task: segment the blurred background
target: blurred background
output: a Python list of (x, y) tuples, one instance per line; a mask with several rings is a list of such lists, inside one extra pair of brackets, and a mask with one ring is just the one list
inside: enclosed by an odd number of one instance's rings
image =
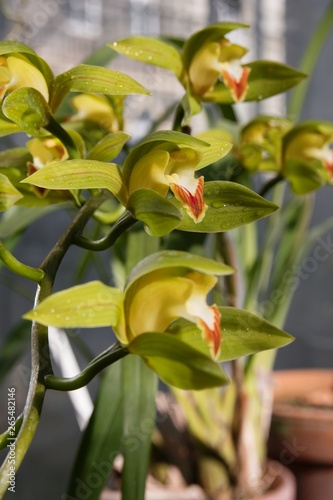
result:
[[(231, 38), (250, 48), (248, 59), (273, 59), (297, 67), (313, 31), (329, 4), (328, 0), (181, 0), (2, 0), (0, 4), (0, 24), (1, 38), (19, 40), (29, 45), (46, 60), (57, 74), (82, 61), (104, 44), (136, 34), (185, 38), (207, 24), (218, 21), (239, 21), (252, 26), (247, 30), (236, 31)], [(276, 368), (314, 367), (332, 367), (333, 353), (333, 252), (323, 263), (309, 259), (302, 264), (302, 276), (289, 313), (285, 329), (296, 337), (296, 341), (278, 354)], [(48, 500), (59, 500), (62, 496), (79, 439), (79, 430), (72, 407), (66, 394), (53, 393), (47, 395), (44, 414), (34, 443), (17, 477), (16, 500), (43, 500), (48, 486)], [(126, 132), (138, 137), (144, 134), (151, 119), (159, 117), (168, 103), (172, 103), (182, 95), (182, 89), (171, 73), (118, 57), (112, 61), (111, 67), (129, 74), (150, 90), (154, 97), (137, 96), (129, 99), (126, 109)], [(320, 55), (309, 88), (301, 118), (333, 121), (332, 67), (333, 32)], [(15, 253), (18, 258), (31, 265), (38, 265), (69, 223), (69, 218), (58, 212), (44, 217), (25, 233)], [(9, 272), (0, 275), (0, 343), (20, 314), (31, 308), (32, 289), (11, 279)], [(17, 387), (17, 404), (22, 406), (26, 395), (30, 363), (28, 355), (14, 367), (9, 378), (4, 381), (1, 392), (0, 421), (5, 420), (7, 386)], [(241, 104), (239, 117), (245, 123), (258, 113), (282, 116), (288, 113), (288, 99), (284, 96), (279, 96), (256, 104)], [(326, 187), (316, 197), (313, 223), (317, 223), (333, 213), (333, 187)], [(74, 249), (62, 265), (63, 273), (71, 277), (72, 263), (76, 256)], [(104, 347), (103, 332), (99, 331), (91, 342), (97, 350)], [(333, 241), (332, 232), (324, 237), (324, 241)], [(57, 453), (51, 450), (55, 439), (57, 443)], [(49, 427), (53, 422), (55, 432), (50, 434)], [(27, 353), (30, 347), (27, 337)]]

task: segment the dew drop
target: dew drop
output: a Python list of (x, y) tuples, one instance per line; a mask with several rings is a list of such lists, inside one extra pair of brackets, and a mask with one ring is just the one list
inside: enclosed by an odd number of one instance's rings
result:
[(61, 318), (61, 314), (57, 314), (56, 317), (56, 318), (60, 319), (58, 318)]
[(65, 319), (67, 321), (71, 320), (70, 319), (70, 316), (66, 316)]
[(53, 307), (50, 311), (52, 314), (55, 313), (55, 309)]
[(119, 44), (117, 42), (113, 42), (113, 46), (115, 47)]
[(139, 53), (137, 52), (136, 51), (134, 55), (137, 57), (139, 56)]
[(211, 203), (211, 207), (216, 209), (221, 208), (225, 206), (225, 204), (219, 201), (215, 201)]
[(150, 61), (154, 58), (150, 55), (148, 57), (149, 62)]

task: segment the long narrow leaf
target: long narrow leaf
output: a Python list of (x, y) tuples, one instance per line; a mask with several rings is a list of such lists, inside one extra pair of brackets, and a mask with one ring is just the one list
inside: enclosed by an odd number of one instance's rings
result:
[[(122, 360), (110, 366), (106, 372), (103, 379), (92, 416), (85, 432), (79, 448), (67, 491), (68, 498), (82, 498), (83, 492), (85, 500), (98, 500), (101, 492), (109, 477), (115, 457), (120, 453), (122, 429), (122, 418), (123, 414), (121, 382)], [(92, 486), (87, 484), (87, 479), (91, 477), (97, 478)]]
[(145, 496), (145, 487), (149, 461), (151, 441), (151, 434), (154, 428), (155, 420), (155, 398), (157, 387), (157, 377), (145, 364), (139, 356), (130, 356), (123, 360), (122, 385), (124, 400), (123, 442), (124, 446), (124, 466), (122, 478), (122, 490), (123, 498), (127, 500), (144, 500)]

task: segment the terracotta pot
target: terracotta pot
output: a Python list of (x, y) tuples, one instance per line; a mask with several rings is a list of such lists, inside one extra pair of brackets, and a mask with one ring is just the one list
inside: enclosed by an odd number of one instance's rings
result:
[[(296, 496), (296, 483), (295, 478), (289, 469), (285, 467), (279, 462), (270, 460), (268, 464), (267, 475), (271, 476), (272, 482), (269, 491), (259, 496), (251, 497), (251, 500), (295, 500)], [(208, 500), (208, 497), (199, 486), (194, 485), (180, 489), (169, 489), (165, 487), (152, 484), (148, 485), (145, 498), (148, 500)], [(100, 500), (121, 500), (121, 493), (114, 491), (105, 490), (101, 495)]]
[(284, 466), (279, 462), (275, 461), (269, 461), (268, 468), (268, 473), (275, 474), (275, 478), (269, 490), (265, 493), (250, 500), (295, 500), (296, 496), (296, 481), (294, 476), (289, 469)]
[(272, 422), (268, 446), (270, 455), (292, 469), (296, 476), (297, 482), (298, 500), (313, 500), (317, 499), (333, 500), (333, 370), (289, 370), (274, 373), (274, 401)]

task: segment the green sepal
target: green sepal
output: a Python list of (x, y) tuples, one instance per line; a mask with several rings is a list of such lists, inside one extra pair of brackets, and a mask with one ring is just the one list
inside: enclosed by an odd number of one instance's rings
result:
[(89, 152), (88, 159), (96, 160), (106, 162), (113, 160), (121, 151), (125, 143), (130, 139), (129, 135), (121, 131), (117, 132), (111, 133), (101, 139)]
[(153, 236), (164, 236), (173, 230), (178, 227), (183, 217), (180, 211), (172, 202), (151, 189), (142, 188), (134, 192), (130, 197), (126, 207), (136, 219), (143, 221), (147, 227), (147, 232)]
[(177, 48), (170, 44), (154, 38), (139, 36), (134, 36), (136, 37), (127, 38), (107, 45), (120, 54), (121, 54), (133, 59), (169, 70), (175, 73), (178, 78), (180, 77), (183, 69), (182, 59), (180, 53)]
[(108, 326), (115, 326), (122, 320), (123, 308), (123, 294), (119, 289), (110, 287), (98, 281), (94, 281), (81, 285), (75, 286), (63, 291), (58, 292), (50, 296), (43, 301), (34, 309), (26, 313), (22, 318), (32, 320), (44, 325), (62, 328), (86, 328)]
[(159, 270), (167, 268), (182, 268), (200, 272), (212, 275), (219, 275), (219, 276), (232, 274), (235, 271), (231, 267), (211, 259), (183, 251), (169, 250), (165, 250), (153, 254), (143, 259), (132, 271), (128, 279), (126, 289), (135, 281), (146, 274)]
[[(219, 361), (223, 362), (238, 358), (270, 349), (275, 349), (287, 345), (295, 339), (292, 336), (276, 327), (267, 321), (247, 311), (232, 307), (219, 307), (221, 314), (221, 327), (222, 341)], [(195, 324), (183, 319), (178, 319), (168, 329), (168, 333), (172, 334), (195, 349), (209, 356), (209, 347), (202, 337), (201, 331), (197, 328)]]
[(117, 165), (112, 163), (108, 163), (95, 160), (76, 159), (72, 160), (62, 161), (49, 163), (21, 182), (49, 189), (65, 190), (105, 188), (112, 192), (122, 204), (126, 204), (126, 193), (123, 185), (121, 173)]
[(213, 181), (205, 183), (204, 200), (208, 207), (204, 218), (200, 223), (196, 223), (187, 215), (186, 211), (176, 198), (172, 198), (172, 202), (182, 211), (183, 219), (177, 229), (184, 231), (213, 233), (230, 230), (257, 220), (270, 214), (277, 210), (278, 206), (263, 198), (251, 190), (237, 183), (226, 181)]
[(221, 22), (212, 24), (201, 30), (193, 34), (185, 43), (183, 49), (183, 58), (185, 70), (189, 68), (191, 60), (195, 54), (204, 44), (222, 39), (225, 35), (234, 30), (241, 28), (248, 28), (249, 26), (245, 24), (240, 23), (228, 22)]
[(175, 336), (170, 334), (153, 332), (139, 335), (128, 345), (128, 350), (132, 353), (143, 357), (149, 367), (157, 373), (161, 380), (170, 385), (183, 389), (192, 390), (196, 390), (219, 386), (228, 384), (229, 380), (227, 376), (220, 365), (212, 360), (210, 356), (207, 356), (192, 347)]
[[(293, 87), (302, 81), (302, 80), (308, 76), (287, 65), (271, 61), (263, 60), (245, 64), (245, 66), (251, 69), (248, 80), (248, 89), (244, 101), (260, 101), (264, 99), (286, 91)], [(229, 89), (221, 82), (216, 85), (212, 91), (208, 92), (204, 95), (203, 100), (211, 102), (230, 104), (234, 103), (234, 100)]]
[(50, 104), (51, 109), (54, 111), (58, 108), (65, 96), (71, 92), (78, 92), (108, 94), (116, 96), (122, 96), (134, 94), (140, 94), (149, 95), (149, 92), (142, 86), (128, 75), (106, 68), (81, 64), (57, 76), (54, 83), (54, 88)]
[(298, 195), (303, 195), (320, 188), (324, 185), (328, 183), (329, 179), (328, 173), (320, 160), (290, 159), (285, 162), (283, 169), (283, 176), (290, 182), (290, 186), (293, 192)]
[(195, 149), (202, 154), (202, 158), (194, 170), (199, 170), (218, 161), (228, 154), (232, 148), (233, 144), (225, 139), (225, 134), (220, 130), (215, 129), (213, 130), (209, 130), (196, 136), (196, 138), (203, 140), (210, 145), (207, 147), (198, 147)]
[(51, 117), (50, 109), (42, 94), (37, 90), (33, 88), (20, 88), (10, 93), (6, 98), (3, 104), (2, 108), (4, 115), (16, 124), (24, 131), (28, 134), (34, 136), (40, 136), (42, 132), (41, 128), (45, 128), (49, 124)]
[(11, 169), (9, 168), (21, 169), (26, 172), (27, 166), (27, 161), (32, 161), (32, 157), (30, 153), (27, 148), (21, 147), (16, 147), (14, 148), (5, 150), (0, 152), (0, 169)]
[(6, 175), (0, 173), (0, 211), (6, 210), (16, 203), (20, 199), (24, 196), (15, 188)]

